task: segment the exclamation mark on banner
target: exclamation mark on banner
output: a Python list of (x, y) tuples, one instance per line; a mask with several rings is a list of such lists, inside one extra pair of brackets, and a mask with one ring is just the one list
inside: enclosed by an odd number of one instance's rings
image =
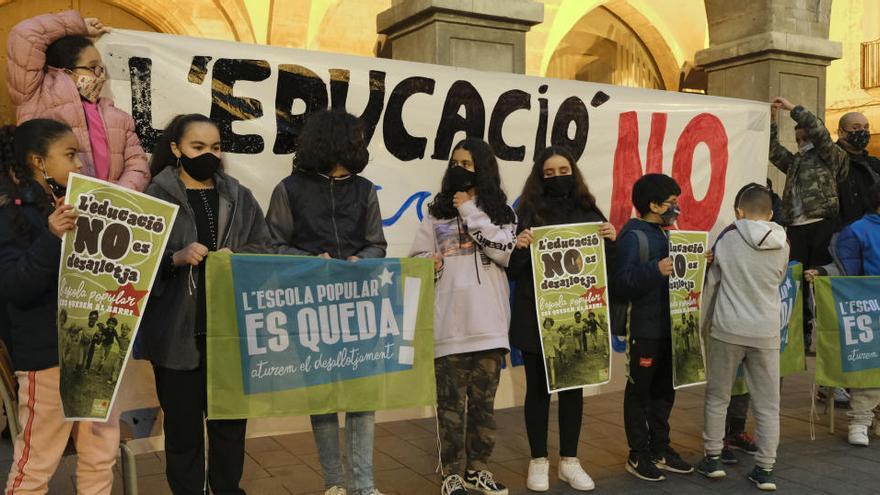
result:
[[(404, 281), (404, 296), (403, 333), (402, 337), (404, 341), (411, 344), (414, 339), (419, 306), (421, 283), (421, 279), (414, 277), (406, 277)], [(406, 365), (413, 365), (414, 361), (415, 349), (412, 345), (401, 345), (399, 351), (399, 363)]]

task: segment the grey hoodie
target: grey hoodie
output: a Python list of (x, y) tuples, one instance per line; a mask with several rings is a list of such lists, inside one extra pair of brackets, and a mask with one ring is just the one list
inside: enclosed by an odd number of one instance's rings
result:
[(780, 299), (778, 289), (786, 274), (789, 252), (785, 231), (777, 223), (742, 219), (737, 221), (721, 233), (715, 243), (714, 251), (715, 259), (709, 270), (704, 290), (704, 300), (708, 301), (703, 312), (704, 324), (711, 322), (710, 337), (732, 344), (765, 349), (780, 349)]

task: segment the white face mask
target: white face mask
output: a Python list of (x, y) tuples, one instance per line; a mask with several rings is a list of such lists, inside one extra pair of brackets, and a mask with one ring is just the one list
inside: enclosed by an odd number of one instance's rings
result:
[(814, 145), (812, 142), (808, 142), (798, 149), (800, 153), (805, 153), (813, 149), (814, 149)]

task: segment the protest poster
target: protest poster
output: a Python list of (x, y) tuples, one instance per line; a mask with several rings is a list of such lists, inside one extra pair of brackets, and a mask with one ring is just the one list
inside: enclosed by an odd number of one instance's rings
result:
[(817, 358), (816, 363), (816, 383), (823, 386), (851, 388), (880, 388), (880, 299), (880, 277), (816, 277), (813, 282), (816, 307)]
[(549, 393), (607, 383), (610, 379), (610, 330), (605, 249), (605, 242), (599, 233), (600, 223), (585, 223), (532, 228), (533, 240), (531, 252), (537, 315)]
[[(780, 304), (780, 378), (806, 370), (806, 363), (804, 351), (803, 320), (803, 285), (802, 281), (803, 265), (793, 261), (788, 267), (785, 278), (779, 287)], [(744, 369), (741, 364), (737, 369), (737, 379), (733, 387), (733, 395), (741, 395), (748, 392), (744, 377)]]
[(700, 328), (701, 316), (701, 297), (705, 275), (708, 232), (672, 231), (669, 234), (669, 253), (673, 263), (673, 272), (669, 279), (669, 297), (671, 322), (673, 370), (673, 386), (677, 389), (704, 383), (706, 379), (705, 357)]
[(106, 421), (118, 391), (119, 378), (123, 372), (156, 276), (177, 211), (177, 206), (137, 192), (86, 176), (71, 174), (68, 181), (66, 202), (74, 206), (77, 217), (75, 228), (65, 234), (62, 242), (58, 294), (58, 333), (61, 395), (65, 417), (69, 419)]
[(233, 255), (218, 253), (208, 258), (206, 275), (208, 310), (207, 315), (208, 416), (212, 419), (250, 418), (389, 409), (436, 404), (433, 349), (434, 260), (424, 259), (364, 259), (354, 262), (307, 257), (264, 255)]

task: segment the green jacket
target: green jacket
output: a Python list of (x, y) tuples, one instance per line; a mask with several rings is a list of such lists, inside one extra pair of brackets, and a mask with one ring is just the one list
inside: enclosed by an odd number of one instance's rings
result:
[(837, 217), (839, 211), (837, 182), (846, 178), (849, 168), (849, 158), (847, 153), (835, 144), (822, 121), (801, 106), (797, 106), (789, 113), (799, 126), (806, 129), (807, 137), (813, 144), (814, 148), (806, 152), (792, 153), (780, 144), (778, 137), (778, 127), (775, 123), (771, 125), (770, 148), (769, 158), (775, 167), (786, 174), (786, 179), (778, 223), (789, 226), (795, 219), (795, 195), (799, 196), (802, 206), (803, 217), (824, 219)]

